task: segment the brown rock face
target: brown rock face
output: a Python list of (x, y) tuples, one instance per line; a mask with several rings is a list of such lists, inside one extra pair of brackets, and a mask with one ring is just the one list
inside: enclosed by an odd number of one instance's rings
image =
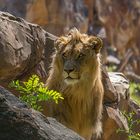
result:
[[(38, 63), (41, 59), (43, 52), (43, 46), (45, 42), (45, 34), (41, 33), (42, 29), (38, 26), (28, 24), (23, 20), (19, 18), (17, 18), (9, 14), (1, 13), (0, 14), (0, 61), (1, 59), (0, 66), (0, 80), (3, 81), (7, 81), (11, 79), (12, 78), (22, 75), (22, 73), (30, 71), (34, 66), (38, 64)], [(36, 28), (36, 31), (34, 31), (34, 28)]]
[(123, 74), (119, 73), (114, 73), (114, 72), (106, 74), (106, 79), (103, 71), (103, 80), (105, 80), (104, 83), (105, 94), (104, 99), (104, 103), (103, 122), (103, 132), (102, 136), (100, 140), (123, 140), (127, 140), (127, 136), (122, 133), (117, 134), (117, 129), (120, 128), (127, 130), (128, 130), (128, 127), (126, 119), (125, 119), (121, 113), (121, 111), (125, 111), (124, 110), (128, 111), (129, 106), (129, 102), (128, 93), (129, 84), (127, 80)]
[(26, 18), (25, 16), (26, 20), (27, 20), (33, 23), (39, 24), (39, 25), (43, 26), (47, 25), (49, 21), (48, 20), (48, 10), (46, 6), (46, 1), (44, 0), (38, 0), (40, 1), (35, 1), (32, 3), (28, 3), (27, 5), (27, 9)]
[(27, 10), (25, 19), (28, 21), (41, 25), (48, 31), (56, 35), (60, 35), (65, 32), (66, 32), (71, 28), (74, 26), (75, 26), (81, 30), (82, 32), (86, 32), (87, 30), (88, 24), (86, 16), (85, 18), (85, 13), (86, 11), (83, 3), (79, 0), (60, 0), (62, 1), (56, 0), (42, 0), (38, 1), (34, 1), (31, 3), (27, 4)]
[[(44, 81), (47, 77), (48, 68), (51, 61), (50, 58), (54, 50), (54, 41), (56, 37), (48, 33), (40, 27), (36, 25), (31, 24), (27, 22), (22, 19), (18, 18), (7, 13), (0, 12), (0, 70), (0, 85), (5, 85), (5, 88), (10, 80), (18, 78), (20, 80), (28, 78), (32, 74), (38, 74)], [(129, 105), (129, 97), (128, 90), (129, 84), (125, 76), (119, 73), (108, 73), (103, 69), (103, 80), (105, 91), (104, 101), (103, 124), (103, 134), (101, 140), (127, 140), (127, 136), (117, 134), (116, 131), (119, 128), (123, 128), (127, 129), (127, 124), (125, 120), (120, 113), (120, 110), (124, 110), (128, 111), (133, 110), (138, 112), (139, 108), (133, 105)], [(140, 116), (138, 115), (135, 117), (139, 118)], [(138, 129), (140, 128), (135, 128)]]
[(122, 128), (128, 130), (127, 122), (126, 120), (120, 112), (119, 109), (115, 109), (111, 107), (107, 107), (107, 105), (104, 109), (103, 116), (103, 132), (102, 136), (100, 140), (128, 140), (126, 135), (122, 134), (124, 133), (119, 133), (118, 135), (117, 130), (117, 129)]
[(9, 0), (11, 1), (7, 0), (0, 0), (0, 10), (6, 12), (8, 12), (14, 15), (21, 17), (25, 17), (26, 11), (26, 6), (27, 2), (30, 2), (27, 0)]
[[(50, 32), (56, 35), (60, 35), (68, 31), (71, 27), (75, 26), (81, 30), (81, 32), (85, 32), (89, 31), (89, 33), (96, 34), (101, 30), (99, 29), (105, 29), (106, 38), (106, 42), (117, 49), (118, 56), (121, 61), (121, 63), (119, 67), (119, 71), (124, 72), (132, 79), (133, 75), (127, 73), (128, 69), (138, 75), (140, 75), (140, 44), (139, 38), (140, 38), (139, 32), (140, 28), (140, 20), (139, 16), (140, 6), (140, 1), (138, 0), (97, 0), (38, 0), (40, 1), (34, 0), (33, 1), (27, 0), (9, 0), (0, 0), (0, 10), (9, 12), (13, 14), (24, 18), (30, 22), (36, 23), (40, 25), (45, 29)], [(140, 76), (139, 78), (138, 82), (140, 80)], [(105, 45), (108, 46), (108, 44)]]
[(14, 15), (19, 16), (26, 19), (27, 21), (41, 25), (43, 28), (52, 33), (56, 35), (61, 35), (66, 32), (71, 28), (73, 27), (77, 27), (82, 32), (86, 32), (88, 27), (88, 23), (87, 10), (83, 2), (84, 1), (78, 0), (34, 0), (33, 1), (29, 0), (11, 0), (9, 3), (9, 0), (0, 0), (0, 10), (9, 12)]
[(134, 1), (126, 0), (112, 0), (114, 1), (108, 0), (96, 0), (96, 8), (99, 19), (102, 25), (105, 27), (107, 35), (107, 38), (111, 45), (113, 47), (117, 48), (118, 53), (122, 55), (120, 56), (123, 56), (123, 58), (120, 58), (122, 62), (121, 66), (119, 70), (121, 71), (125, 71), (129, 66), (129, 69), (140, 75), (140, 70), (139, 72), (140, 66), (140, 40), (139, 42), (140, 34), (139, 36), (140, 24), (139, 12), (140, 8), (140, 1), (138, 0), (132, 0)]
[(0, 140), (85, 140), (79, 136), (74, 132), (64, 126), (58, 122), (53, 118), (47, 118), (42, 114), (28, 107), (27, 106), (26, 104), (22, 102), (16, 97), (11, 93), (2, 87), (0, 85)]
[(118, 106), (121, 111), (128, 110), (129, 106), (128, 107), (129, 94), (129, 90), (128, 92), (129, 87), (129, 83), (127, 78), (122, 73), (114, 72), (109, 72), (109, 76), (110, 80), (118, 95), (118, 98), (119, 102)]

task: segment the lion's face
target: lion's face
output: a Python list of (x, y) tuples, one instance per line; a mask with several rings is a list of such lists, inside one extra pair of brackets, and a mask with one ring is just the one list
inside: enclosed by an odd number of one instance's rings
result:
[(63, 51), (60, 55), (62, 59), (63, 67), (63, 75), (62, 73), (65, 82), (68, 84), (74, 84), (76, 83), (83, 78), (84, 78), (84, 74), (89, 73), (91, 68), (92, 68), (92, 60), (91, 62), (90, 58), (95, 56), (95, 54), (91, 52), (89, 47), (84, 47), (86, 46), (81, 43), (82, 42), (78, 42), (75, 44), (67, 44), (67, 45)]
[(66, 84), (75, 84), (82, 80), (86, 80), (89, 76), (90, 79), (91, 73), (92, 73), (94, 68), (97, 67), (98, 63), (98, 56), (99, 50), (101, 47), (102, 43), (100, 39), (96, 37), (90, 36), (90, 37), (84, 34), (80, 34), (76, 29), (76, 34), (72, 34), (71, 31), (68, 36), (58, 38), (56, 42), (57, 54), (56, 54), (60, 61), (59, 63), (61, 63), (61, 71), (63, 79)]

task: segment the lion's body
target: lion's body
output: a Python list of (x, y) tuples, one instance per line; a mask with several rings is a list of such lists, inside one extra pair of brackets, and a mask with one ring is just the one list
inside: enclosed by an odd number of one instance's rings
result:
[[(92, 134), (100, 134), (102, 126), (101, 125), (102, 109), (103, 91), (103, 87), (101, 79), (100, 61), (99, 54), (97, 53), (98, 49), (91, 51), (88, 45), (90, 41), (88, 36), (81, 34), (75, 29), (69, 36), (59, 38), (56, 45), (60, 47), (56, 52), (54, 56), (49, 76), (47, 80), (47, 85), (49, 89), (53, 89), (63, 94), (64, 100), (59, 102), (59, 104), (51, 103), (51, 104), (48, 110), (48, 115), (56, 118), (60, 122), (68, 127), (72, 129), (88, 140), (91, 138)], [(81, 52), (86, 54), (83, 58), (79, 55)], [(95, 41), (95, 37), (90, 40)], [(81, 39), (82, 43), (79, 41), (78, 43), (78, 39)], [(62, 59), (62, 53), (65, 55)], [(73, 42), (76, 40), (76, 43)], [(78, 53), (78, 57), (76, 56)]]

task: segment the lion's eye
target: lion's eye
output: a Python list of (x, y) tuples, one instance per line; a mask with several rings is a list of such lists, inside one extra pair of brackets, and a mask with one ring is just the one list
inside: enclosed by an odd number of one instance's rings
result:
[(78, 56), (78, 59), (83, 58), (84, 54), (82, 53), (81, 52)]
[(62, 54), (63, 58), (66, 58), (68, 56), (66, 55), (68, 54), (64, 53)]

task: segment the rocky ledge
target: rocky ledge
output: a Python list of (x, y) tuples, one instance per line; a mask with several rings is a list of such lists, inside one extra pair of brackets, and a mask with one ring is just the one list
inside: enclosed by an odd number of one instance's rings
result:
[(82, 138), (72, 131), (59, 123), (54, 119), (52, 118), (47, 118), (42, 114), (41, 113), (27, 107), (27, 106), (11, 93), (5, 89), (0, 86), (0, 140), (83, 140)]
[[(14, 16), (8, 13), (0, 12), (0, 76), (0, 85), (7, 88), (8, 82), (14, 79), (24, 80), (33, 74), (38, 74), (44, 82), (47, 78), (48, 68), (51, 61), (51, 56), (53, 52), (53, 45), (54, 41), (57, 37), (43, 30), (40, 26), (29, 23), (22, 19)], [(66, 128), (57, 122), (53, 119), (47, 118), (40, 113), (26, 107), (27, 106), (2, 87), (0, 87), (0, 139), (3, 140), (22, 139), (26, 137), (26, 140), (35, 139), (33, 140), (39, 139), (43, 140), (52, 139), (67, 139), (65, 140), (74, 139), (82, 139), (72, 131)], [(104, 99), (103, 125), (103, 132), (101, 140), (127, 140), (127, 136), (123, 134), (117, 134), (116, 131), (119, 127), (120, 128), (128, 129), (127, 123), (125, 119), (120, 112), (125, 109), (128, 112), (132, 110), (136, 112), (136, 117), (139, 118), (140, 116), (138, 112), (139, 107), (130, 100), (128, 91), (129, 87), (129, 83), (126, 77), (121, 73), (107, 73), (104, 66), (102, 72), (105, 92)], [(139, 130), (140, 128), (135, 128)], [(12, 93), (15, 94), (15, 92)]]

